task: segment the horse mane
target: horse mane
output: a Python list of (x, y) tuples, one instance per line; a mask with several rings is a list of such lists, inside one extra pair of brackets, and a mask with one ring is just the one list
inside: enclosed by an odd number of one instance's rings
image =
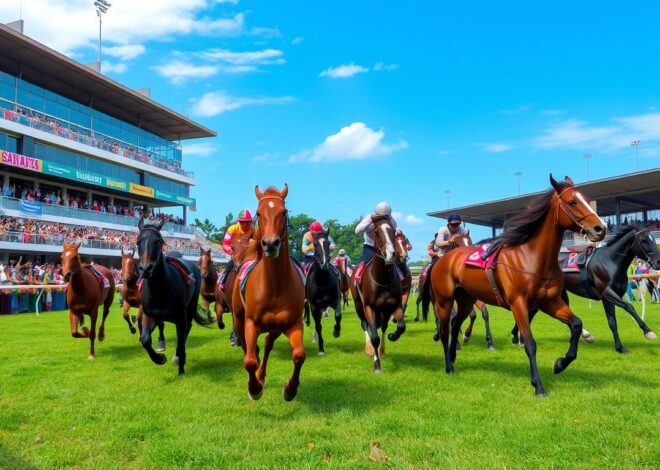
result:
[(639, 224), (633, 224), (631, 225), (622, 226), (616, 229), (613, 236), (607, 241), (606, 245), (609, 246), (619, 241), (628, 234), (633, 231), (638, 231), (646, 229), (643, 225)]
[[(504, 230), (500, 237), (507, 246), (518, 246), (527, 242), (537, 233), (545, 218), (550, 207), (550, 203), (552, 196), (556, 193), (553, 188), (539, 197), (532, 200), (527, 206), (525, 210), (509, 219), (505, 223)], [(569, 185), (565, 183), (559, 182), (560, 190), (566, 189)]]
[(264, 196), (276, 196), (280, 197), (281, 193), (279, 189), (274, 186), (270, 186), (263, 191)]

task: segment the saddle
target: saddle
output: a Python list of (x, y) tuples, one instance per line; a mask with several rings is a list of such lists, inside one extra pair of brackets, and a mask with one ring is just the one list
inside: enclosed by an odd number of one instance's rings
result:
[(194, 275), (190, 270), (186, 264), (181, 259), (169, 256), (166, 256), (166, 262), (176, 268), (185, 280), (187, 285), (191, 285), (191, 284), (195, 283), (195, 279)]
[(579, 245), (573, 246), (566, 247), (569, 249), (569, 253), (559, 255), (559, 262), (563, 272), (579, 272), (585, 270), (588, 263), (594, 251), (594, 247), (590, 245)]
[[(242, 264), (239, 270), (238, 276), (239, 288), (240, 295), (244, 305), (245, 301), (244, 296), (247, 283), (249, 276), (256, 266), (260, 260), (249, 260)], [(300, 262), (291, 257), (291, 260), (298, 273), (300, 276), (304, 286), (306, 283), (306, 278), (305, 273), (303, 267)]]
[(504, 244), (502, 240), (497, 240), (489, 244), (480, 245), (465, 258), (464, 265), (475, 268), (484, 269), (492, 292), (499, 306), (505, 308), (509, 309), (509, 307), (496, 283), (493, 272), (496, 267), (496, 260)]
[(566, 246), (566, 247), (569, 252), (576, 253), (581, 253), (586, 252), (590, 253), (593, 250), (594, 246), (589, 244), (583, 244), (579, 245), (570, 245)]
[(110, 284), (108, 279), (97, 269), (94, 266), (90, 265), (86, 266), (86, 267), (97, 279), (101, 288), (110, 288)]

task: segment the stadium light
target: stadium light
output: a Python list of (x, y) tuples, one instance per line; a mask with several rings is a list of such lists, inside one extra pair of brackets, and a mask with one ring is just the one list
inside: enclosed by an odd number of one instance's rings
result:
[(447, 203), (447, 208), (451, 207), (450, 206), (450, 197), (451, 191), (450, 189), (446, 189), (444, 192), (446, 193)]
[(635, 147), (636, 165), (636, 171), (639, 171), (639, 162), (638, 151), (638, 147), (641, 143), (641, 141), (639, 140), (635, 140), (630, 142), (630, 145)]
[(523, 174), (522, 172), (518, 171), (513, 174), (518, 178), (518, 194), (520, 197), (521, 193), (521, 178)]
[(99, 72), (101, 72), (102, 52), (102, 14), (106, 14), (111, 5), (107, 0), (95, 0), (94, 5), (96, 9), (97, 16), (99, 17), (99, 49), (98, 58), (99, 68)]
[(589, 160), (592, 156), (593, 155), (589, 153), (583, 155), (582, 158), (585, 159), (586, 165), (587, 178), (587, 182), (591, 181), (590, 180), (589, 167)]

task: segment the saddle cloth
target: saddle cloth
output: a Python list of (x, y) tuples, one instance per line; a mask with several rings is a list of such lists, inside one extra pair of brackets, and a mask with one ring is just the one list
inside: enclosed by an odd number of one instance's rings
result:
[(494, 269), (496, 259), (503, 246), (502, 243), (491, 249), (491, 244), (484, 244), (476, 247), (476, 249), (466, 256), (464, 263), (465, 265), (482, 269)]
[(188, 285), (192, 284), (196, 281), (194, 275), (190, 272), (188, 268), (180, 259), (168, 256), (167, 255), (166, 261), (178, 270), (180, 274), (181, 274)]
[(585, 269), (591, 256), (593, 253), (593, 247), (589, 247), (581, 251), (571, 251), (566, 254), (561, 254), (559, 258), (559, 262), (563, 272), (579, 272)]
[(98, 281), (101, 288), (110, 288), (110, 284), (108, 279), (97, 269), (91, 265), (90, 264), (87, 268), (88, 270), (94, 274)]
[[(241, 297), (244, 298), (245, 290), (248, 278), (250, 274), (258, 263), (258, 260), (250, 260), (241, 265), (238, 275), (239, 286)], [(307, 284), (306, 283), (306, 279), (305, 272), (302, 266), (298, 261), (291, 257), (291, 260), (302, 281), (303, 285)]]
[[(358, 265), (355, 270), (355, 280), (359, 287), (361, 283), (362, 277), (367, 267), (373, 262), (373, 257), (365, 266), (365, 263), (361, 261)], [(401, 270), (398, 266), (395, 266), (396, 271), (400, 281), (404, 280), (404, 276)]]

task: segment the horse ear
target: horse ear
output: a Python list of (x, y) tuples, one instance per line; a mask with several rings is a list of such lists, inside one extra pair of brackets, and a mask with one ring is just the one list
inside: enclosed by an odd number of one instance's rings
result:
[(559, 193), (562, 189), (560, 185), (561, 184), (557, 182), (552, 175), (551, 173), (550, 175), (550, 180), (551, 184), (555, 190), (555, 191)]
[(200, 251), (200, 255), (203, 255), (205, 251), (202, 246), (199, 247)]
[(255, 194), (258, 200), (260, 200), (262, 199), (264, 195), (262, 191), (260, 190), (258, 185), (256, 185), (255, 188)]
[(283, 199), (285, 199), (287, 197), (288, 193), (288, 185), (289, 184), (285, 183), (284, 187), (281, 192), (280, 194), (282, 198)]
[(325, 232), (325, 235), (328, 236), (330, 236), (330, 228), (329, 226)]
[(144, 223), (144, 220), (141, 216), (138, 223), (138, 228), (141, 232), (142, 231)]
[(565, 176), (565, 177), (564, 181), (568, 184), (572, 186), (574, 186), (574, 182), (573, 181), (569, 176)]
[(160, 221), (157, 227), (158, 230), (160, 231), (163, 227), (165, 223), (165, 220), (164, 219)]
[(121, 248), (121, 256), (124, 257), (125, 255), (123, 248), (122, 246)]

